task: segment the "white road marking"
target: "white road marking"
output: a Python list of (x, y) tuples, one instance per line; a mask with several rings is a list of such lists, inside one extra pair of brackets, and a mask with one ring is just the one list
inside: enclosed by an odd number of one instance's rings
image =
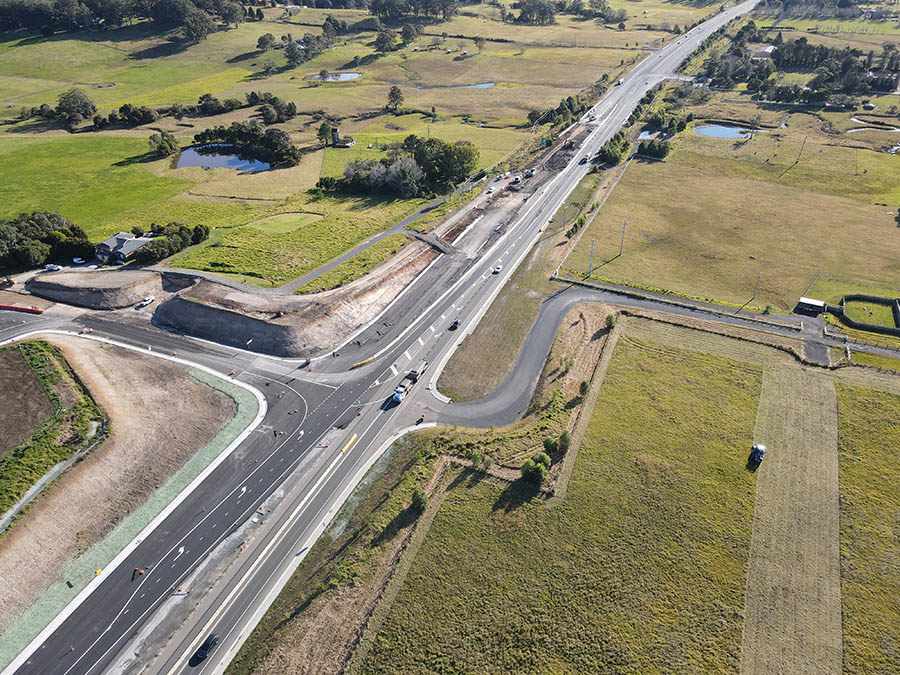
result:
[(407, 360), (411, 360), (411, 357), (407, 349), (407, 351), (404, 351), (404, 355), (406, 356)]
[(392, 364), (390, 367), (390, 369), (392, 373), (393, 376), (396, 376), (398, 373), (398, 371), (396, 367)]
[(424, 343), (421, 337), (420, 336), (417, 340), (417, 341), (420, 346), (424, 345)]

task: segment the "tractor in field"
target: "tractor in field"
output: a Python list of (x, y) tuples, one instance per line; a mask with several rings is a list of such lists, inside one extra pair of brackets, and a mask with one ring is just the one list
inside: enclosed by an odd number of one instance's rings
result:
[(765, 445), (759, 444), (755, 444), (752, 448), (747, 461), (747, 469), (752, 472), (756, 471), (760, 465), (765, 455), (766, 451)]

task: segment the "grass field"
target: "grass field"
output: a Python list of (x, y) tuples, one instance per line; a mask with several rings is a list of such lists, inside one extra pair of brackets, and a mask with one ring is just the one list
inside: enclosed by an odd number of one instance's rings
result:
[(360, 277), (376, 266), (394, 255), (403, 245), (409, 241), (409, 235), (402, 233), (396, 233), (385, 237), (373, 245), (313, 280), (299, 287), (295, 292), (299, 294), (320, 292), (341, 286)]
[[(595, 277), (739, 304), (751, 299), (758, 274), (763, 273), (754, 305), (789, 310), (819, 274), (850, 278), (865, 274), (877, 285), (900, 285), (900, 244), (896, 236), (895, 210), (876, 204), (900, 202), (900, 176), (895, 169), (896, 159), (889, 154), (835, 145), (817, 122), (805, 115), (791, 115), (787, 127), (737, 141), (702, 137), (687, 130), (678, 139), (666, 163), (634, 162), (565, 266), (572, 274), (581, 275), (587, 268), (592, 240), (595, 246)], [(623, 221), (628, 221), (623, 256), (617, 257)], [(746, 118), (753, 115), (753, 106), (744, 106)]]
[(896, 327), (894, 320), (893, 314), (889, 306), (859, 301), (846, 302), (844, 307), (845, 315), (856, 321), (877, 325), (891, 327)]
[[(425, 204), (427, 200), (388, 200), (376, 198), (321, 198), (294, 202), (292, 211), (302, 211), (304, 216), (287, 231), (272, 231), (271, 224), (266, 230), (253, 225), (224, 230), (207, 243), (189, 249), (169, 260), (171, 266), (241, 276), (258, 285), (269, 286), (278, 285), (312, 270), (370, 236), (386, 229)], [(310, 219), (309, 214), (319, 215), (319, 219)]]
[[(887, 286), (880, 286), (867, 282), (849, 280), (833, 277), (821, 277), (809, 290), (810, 297), (822, 300), (829, 304), (839, 304), (843, 296), (849, 294), (864, 294), (887, 298), (900, 297), (900, 289)], [(864, 272), (869, 270), (860, 270)]]
[(878, 354), (871, 354), (860, 352), (853, 352), (852, 357), (852, 362), (862, 365), (900, 372), (900, 358), (891, 357)]
[[(0, 459), (0, 514), (14, 505), (35, 482), (55, 464), (65, 460), (82, 447), (88, 436), (91, 420), (100, 420), (102, 414), (81, 384), (77, 381), (61, 353), (47, 342), (29, 341), (7, 350), (19, 353), (51, 404), (47, 420), (46, 409), (30, 420), (33, 425), (43, 416), (44, 420), (37, 428), (19, 428), (20, 441)], [(13, 389), (3, 389), (4, 399), (13, 394)], [(4, 400), (4, 405), (12, 406), (16, 398)], [(38, 391), (31, 387), (31, 396), (39, 396)], [(27, 387), (28, 378), (24, 379)]]
[(838, 402), (841, 509), (841, 551), (844, 652), (844, 673), (895, 673), (900, 663), (900, 607), (897, 602), (900, 592), (900, 543), (896, 531), (897, 515), (900, 511), (900, 498), (896, 489), (900, 475), (900, 463), (895, 444), (885, 440), (900, 437), (900, 397), (840, 384), (837, 389)]
[(743, 467), (755, 415), (761, 375), (757, 369), (720, 358), (672, 349), (661, 355), (652, 345), (620, 340), (577, 460), (565, 503), (552, 508), (528, 497), (519, 485), (503, 486), (491, 480), (471, 481), (453, 490), (443, 504), (363, 668), (364, 672), (496, 670), (525, 672), (668, 671), (736, 670), (740, 658), (741, 618), (755, 483)]

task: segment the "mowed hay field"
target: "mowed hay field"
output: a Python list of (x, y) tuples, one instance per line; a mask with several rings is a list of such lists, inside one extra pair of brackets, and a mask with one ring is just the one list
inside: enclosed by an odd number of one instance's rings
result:
[[(809, 115), (791, 115), (785, 129), (775, 129), (739, 141), (702, 137), (688, 130), (677, 137), (666, 163), (634, 161), (566, 264), (570, 274), (585, 275), (594, 241), (594, 277), (739, 304), (751, 299), (758, 274), (763, 273), (754, 305), (790, 309), (818, 275), (868, 279), (871, 283), (892, 286), (900, 285), (900, 240), (895, 220), (897, 206), (878, 206), (900, 202), (900, 159), (889, 154), (837, 145)], [(622, 257), (617, 257), (624, 222), (628, 220)], [(744, 105), (745, 115), (753, 116), (753, 107)]]
[(445, 500), (363, 668), (365, 672), (471, 671), (544, 672), (619, 670), (635, 672), (735, 670), (739, 664), (745, 577), (753, 511), (754, 479), (743, 467), (752, 435), (762, 374), (757, 366), (674, 348), (663, 349), (627, 338), (620, 339), (578, 456), (565, 502), (552, 507), (530, 497), (527, 488), (485, 480), (452, 490)]
[(897, 673), (900, 669), (900, 541), (897, 530), (900, 519), (900, 452), (897, 447), (900, 436), (900, 396), (841, 384), (837, 386), (841, 507), (841, 556), (844, 668), (847, 673)]

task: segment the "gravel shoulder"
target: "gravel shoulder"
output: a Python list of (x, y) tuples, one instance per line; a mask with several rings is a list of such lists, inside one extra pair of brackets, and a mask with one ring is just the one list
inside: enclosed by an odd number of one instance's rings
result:
[(233, 399), (189, 377), (187, 367), (108, 345), (82, 340), (53, 336), (47, 340), (58, 346), (99, 405), (106, 411), (110, 421), (110, 436), (38, 499), (7, 536), (0, 539), (0, 628), (8, 628), (12, 620), (30, 606), (51, 584), (61, 581), (66, 567), (148, 499), (154, 490), (215, 437), (218, 431), (237, 412)]

